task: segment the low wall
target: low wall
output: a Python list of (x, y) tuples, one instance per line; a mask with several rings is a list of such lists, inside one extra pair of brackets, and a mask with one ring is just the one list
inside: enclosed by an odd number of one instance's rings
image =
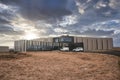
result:
[(0, 53), (7, 52), (9, 52), (9, 47), (5, 46), (0, 46)]

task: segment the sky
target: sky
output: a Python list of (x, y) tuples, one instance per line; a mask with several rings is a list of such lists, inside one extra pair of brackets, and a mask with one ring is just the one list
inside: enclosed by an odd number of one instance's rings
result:
[(120, 47), (120, 0), (0, 0), (0, 46), (8, 46), (13, 47), (13, 44), (15, 40), (26, 39), (32, 39), (42, 37), (47, 37), (56, 36), (64, 34), (74, 35), (78, 36), (97, 37), (109, 37), (113, 38), (115, 48), (116, 47)]

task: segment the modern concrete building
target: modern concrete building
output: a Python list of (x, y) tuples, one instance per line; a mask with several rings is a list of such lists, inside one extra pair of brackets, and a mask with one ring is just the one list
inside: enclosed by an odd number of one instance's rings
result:
[(71, 51), (75, 48), (78, 47), (83, 47), (84, 51), (102, 51), (111, 50), (113, 47), (113, 39), (111, 38), (100, 38), (84, 37), (68, 36), (61, 36), (59, 37), (43, 38), (36, 39), (32, 40), (21, 40), (15, 41), (15, 45), (14, 43), (15, 49), (16, 51), (20, 51), (24, 52), (29, 51), (34, 51), (49, 50), (56, 50), (60, 49), (60, 48), (65, 46), (69, 47)]
[(0, 46), (0, 53), (9, 52), (9, 47), (7, 46)]

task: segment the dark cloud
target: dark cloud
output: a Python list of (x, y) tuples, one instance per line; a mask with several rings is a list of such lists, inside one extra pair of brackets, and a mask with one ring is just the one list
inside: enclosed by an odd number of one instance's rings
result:
[(16, 31), (8, 25), (0, 25), (0, 34), (13, 35), (20, 35), (24, 33), (24, 31)]
[(0, 26), (0, 32), (11, 31), (13, 31), (13, 29), (7, 26)]
[(89, 29), (88, 30), (81, 33), (83, 35), (96, 36), (109, 36), (113, 34), (114, 34), (114, 30), (108, 31), (100, 30), (96, 30), (92, 29), (94, 30)]
[(116, 14), (119, 12), (115, 9), (113, 9), (108, 6), (107, 7), (103, 7), (99, 9), (97, 9), (94, 11), (98, 14), (96, 15), (101, 15), (101, 16), (110, 18), (116, 16)]
[[(106, 36), (110, 36), (114, 34), (115, 30), (103, 30), (89, 29), (89, 28), (85, 30), (79, 29), (79, 28), (75, 30), (71, 30), (74, 28), (70, 29), (60, 28), (63, 30), (62, 33), (70, 34), (73, 35), (71, 34), (79, 35), (92, 36), (97, 36), (101, 37)], [(64, 31), (65, 31), (65, 32), (64, 33)]]
[[(1, 0), (5, 3), (16, 3), (20, 8), (20, 13), (25, 17), (32, 20), (44, 20), (42, 19), (47, 20), (49, 18), (53, 18), (57, 19), (56, 18), (60, 19), (60, 17), (65, 17), (63, 16), (69, 15), (75, 12), (77, 13), (74, 13), (80, 17), (79, 21), (81, 25), (82, 24), (86, 25), (85, 24), (85, 23), (87, 24), (91, 23), (90, 24), (96, 21), (108, 20), (110, 18), (114, 18), (115, 16), (118, 12), (115, 8), (114, 10), (113, 8), (109, 6), (110, 0), (92, 0), (88, 2), (87, 0), (75, 0), (77, 1), (76, 4), (74, 3), (76, 1), (70, 0), (28, 0), (30, 1), (26, 0)], [(83, 15), (79, 15), (78, 12), (75, 11), (76, 5), (77, 4), (80, 3), (81, 5), (77, 7), (80, 8), (84, 8), (85, 12)], [(74, 4), (69, 5), (69, 8), (67, 8), (68, 3), (69, 3), (71, 2)], [(104, 7), (101, 5), (105, 5)], [(97, 8), (98, 6), (99, 8), (99, 9)], [(72, 10), (70, 9), (71, 7), (72, 9)]]
[(0, 23), (4, 24), (9, 23), (9, 21), (3, 18), (0, 18)]
[[(58, 35), (64, 33), (69, 34), (83, 35), (94, 36), (106, 36), (116, 38), (115, 41), (116, 43), (120, 38), (116, 36), (120, 31), (117, 29), (120, 29), (119, 24), (120, 26), (120, 21), (119, 23), (120, 17), (120, 0), (0, 0), (0, 3), (4, 4), (9, 6), (16, 7), (18, 11), (14, 13), (14, 8), (9, 9), (1, 8), (4, 10), (0, 11), (0, 24), (4, 25), (2, 26), (0, 26), (0, 34), (4, 34), (3, 33), (10, 35), (9, 34), (13, 35), (16, 34), (20, 34), (24, 33), (28, 27), (32, 30), (33, 29), (38, 31), (38, 34), (43, 35)], [(12, 23), (15, 20), (12, 18), (16, 18), (17, 15), (19, 15), (21, 19), (17, 18), (16, 22), (18, 24), (14, 25)], [(15, 31), (14, 28), (21, 28), (25, 30), (25, 31), (20, 31), (22, 30)], [(57, 28), (61, 29), (61, 31), (55, 31), (56, 27)], [(29, 23), (29, 21), (32, 21), (30, 25), (28, 25)], [(6, 26), (6, 24), (9, 25), (13, 25), (10, 27), (11, 26)], [(25, 19), (22, 21), (20, 21), (22, 19)], [(112, 20), (116, 20), (117, 21), (112, 21)], [(25, 25), (20, 25), (20, 24), (24, 24)], [(35, 24), (35, 26), (31, 25), (34, 24)], [(26, 20), (26, 24), (25, 22)]]
[(67, 5), (68, 0), (28, 0), (30, 1), (26, 0), (15, 0), (17, 1), (13, 0), (15, 1), (11, 0), (12, 1), (8, 0), (2, 0), (2, 2), (8, 4), (6, 3), (10, 3), (14, 4), (13, 3), (20, 7), (20, 11), (19, 12), (25, 17), (32, 20), (32, 19), (34, 20), (43, 19), (51, 17), (55, 17), (55, 18), (63, 16), (72, 14), (73, 13), (69, 10), (68, 10), (66, 5)]
[(11, 35), (20, 35), (24, 33), (24, 31), (15, 31), (12, 25), (11, 26), (11, 22), (16, 15), (15, 12), (14, 7), (12, 6), (1, 3), (0, 4), (0, 34)]

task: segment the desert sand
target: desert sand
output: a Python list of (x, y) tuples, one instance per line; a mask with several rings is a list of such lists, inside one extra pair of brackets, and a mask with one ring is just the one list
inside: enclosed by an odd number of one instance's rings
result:
[(44, 52), (30, 52), (24, 55), (16, 55), (12, 58), (11, 56), (9, 59), (1, 57), (0, 58), (0, 80), (120, 80), (120, 57), (112, 55), (96, 53), (92, 53), (74, 52), (69, 52), (51, 51), (48, 51)]

